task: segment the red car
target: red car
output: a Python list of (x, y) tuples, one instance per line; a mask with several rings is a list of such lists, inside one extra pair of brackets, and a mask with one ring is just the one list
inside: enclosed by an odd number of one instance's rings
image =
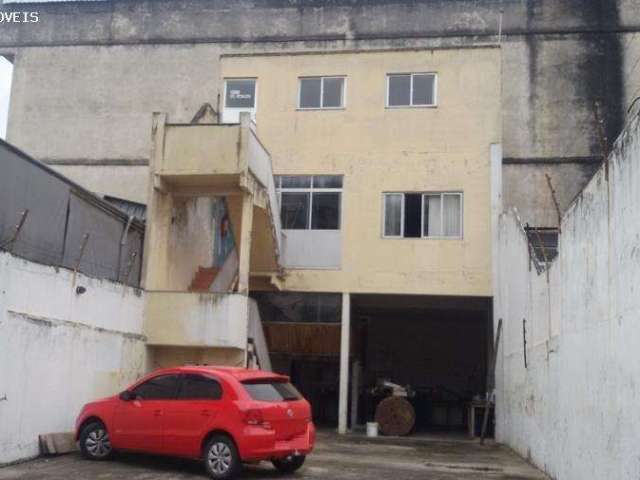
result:
[(299, 469), (313, 447), (315, 439), (315, 428), (312, 421), (310, 405), (290, 383), (288, 377), (264, 371), (225, 367), (187, 366), (158, 370), (142, 379), (118, 395), (87, 404), (83, 408), (76, 422), (76, 435), (82, 454), (88, 459), (101, 460), (109, 458), (115, 449), (202, 459), (210, 476), (215, 479), (231, 479), (239, 473), (242, 462), (270, 460), (278, 470), (289, 473)]

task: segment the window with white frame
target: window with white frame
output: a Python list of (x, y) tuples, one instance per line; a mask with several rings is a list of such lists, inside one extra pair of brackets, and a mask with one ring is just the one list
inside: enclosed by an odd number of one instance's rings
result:
[(383, 237), (388, 238), (462, 238), (463, 232), (463, 194), (458, 192), (434, 192), (432, 193), (384, 193), (383, 198)]
[(434, 73), (405, 73), (403, 74), (391, 74), (387, 75), (387, 107), (415, 107), (436, 106), (437, 82), (437, 75)]
[(345, 77), (333, 77), (325, 76), (323, 77), (303, 77), (299, 78), (299, 86), (298, 109), (336, 109), (343, 108), (345, 103)]
[(256, 78), (227, 78), (224, 82), (224, 100), (222, 116), (222, 123), (238, 123), (240, 114), (244, 112), (250, 113), (253, 120), (255, 121), (256, 102), (257, 92), (257, 82)]
[(299, 230), (340, 230), (341, 214), (342, 176), (336, 175), (319, 175), (315, 176), (276, 176), (276, 185), (281, 207), (282, 229)]

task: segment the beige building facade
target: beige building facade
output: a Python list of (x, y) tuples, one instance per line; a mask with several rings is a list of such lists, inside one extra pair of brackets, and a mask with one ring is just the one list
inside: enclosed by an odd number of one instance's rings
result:
[[(491, 144), (501, 144), (500, 82), (500, 51), (496, 48), (462, 49), (409, 50), (323, 54), (222, 56), (220, 81), (237, 78), (255, 78), (257, 88), (255, 117), (257, 134), (271, 155), (275, 174), (286, 176), (334, 175), (342, 178), (341, 199), (337, 240), (326, 237), (325, 231), (309, 229), (300, 239), (300, 230), (284, 230), (285, 248), (299, 249), (301, 244), (316, 243), (317, 248), (286, 271), (283, 288), (301, 291), (491, 296), (490, 159)], [(450, 237), (442, 235), (396, 238), (383, 232), (384, 193), (461, 193), (462, 228)], [(387, 99), (389, 74), (432, 73), (435, 77), (433, 106), (388, 106)], [(338, 108), (300, 108), (300, 80), (324, 77), (342, 78), (344, 99)], [(317, 268), (304, 267), (319, 264), (313, 256), (322, 254), (327, 242), (338, 241), (339, 258)]]
[[(313, 402), (320, 423), (337, 424), (341, 432), (370, 418), (372, 401), (366, 392), (382, 378), (420, 388), (431, 406), (435, 388), (446, 388), (467, 399), (486, 388), (491, 322), (493, 221), (500, 190), (501, 149), (501, 50), (495, 46), (463, 48), (403, 49), (362, 52), (221, 55), (219, 113), (206, 106), (192, 124), (172, 124), (164, 113), (154, 115), (145, 252), (145, 330), (155, 366), (180, 361), (264, 365), (287, 374)], [(447, 428), (461, 428), (465, 413), (461, 403), (444, 403), (457, 420), (444, 420)], [(436, 428), (443, 415), (435, 410), (420, 415), (420, 428)]]

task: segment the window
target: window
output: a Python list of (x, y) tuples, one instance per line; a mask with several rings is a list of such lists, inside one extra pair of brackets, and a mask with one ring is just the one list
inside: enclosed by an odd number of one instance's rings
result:
[(344, 107), (344, 93), (345, 77), (304, 77), (299, 79), (299, 98), (298, 107), (301, 109), (332, 109)]
[(462, 228), (463, 224), (462, 213), (463, 193), (443, 192), (441, 193), (385, 193), (383, 197), (383, 238), (462, 238)]
[(201, 375), (193, 374), (185, 374), (182, 378), (182, 382), (179, 395), (178, 396), (179, 399), (200, 399), (217, 400), (222, 398), (222, 389), (219, 383), (215, 380)]
[(224, 88), (224, 102), (222, 114), (222, 123), (239, 123), (240, 119), (240, 114), (246, 112), (250, 113), (252, 120), (255, 121), (257, 90), (257, 80), (254, 78), (243, 78), (239, 79), (225, 79)]
[(437, 77), (435, 73), (414, 73), (412, 74), (391, 74), (387, 76), (387, 107), (393, 107), (436, 106)]
[(340, 217), (342, 188), (342, 176), (328, 175), (324, 176), (280, 176), (275, 178), (280, 200), (282, 228), (294, 230), (339, 230), (341, 221)]
[(255, 107), (255, 103), (256, 79), (227, 79), (225, 86), (225, 107), (232, 108), (236, 108), (251, 109)]
[(175, 399), (176, 398), (178, 383), (178, 375), (160, 375), (151, 379), (136, 387), (133, 391), (137, 399), (146, 400)]
[(298, 400), (302, 397), (295, 387), (286, 381), (272, 380), (261, 380), (257, 381), (247, 381), (243, 382), (243, 385), (253, 400), (268, 402), (276, 402)]

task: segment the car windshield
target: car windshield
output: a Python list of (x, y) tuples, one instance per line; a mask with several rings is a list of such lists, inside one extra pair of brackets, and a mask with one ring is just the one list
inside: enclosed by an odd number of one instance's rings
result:
[(295, 387), (288, 382), (270, 379), (264, 380), (251, 380), (243, 382), (243, 385), (253, 400), (269, 402), (276, 402), (296, 400), (302, 398), (300, 394)]

